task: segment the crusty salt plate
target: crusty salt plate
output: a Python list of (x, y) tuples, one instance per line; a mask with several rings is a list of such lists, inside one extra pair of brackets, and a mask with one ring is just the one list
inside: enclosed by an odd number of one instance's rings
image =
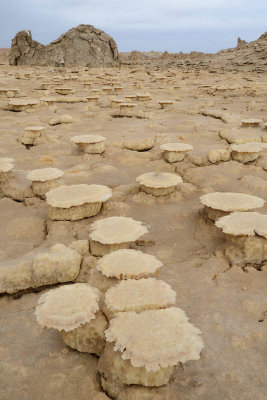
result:
[(189, 323), (184, 311), (179, 308), (172, 307), (167, 309), (155, 310), (147, 310), (140, 313), (130, 312), (125, 312), (119, 313), (110, 321), (110, 326), (105, 333), (108, 342), (115, 342), (114, 351), (119, 350), (122, 354), (122, 359), (129, 360), (134, 367), (144, 367), (148, 371), (156, 371), (162, 368), (176, 365), (180, 362), (184, 363), (188, 360), (196, 360), (200, 358), (200, 352), (204, 346), (200, 335), (200, 330)]
[(132, 311), (140, 312), (149, 309), (159, 309), (168, 307), (174, 304), (176, 299), (176, 293), (166, 282), (152, 278), (141, 279), (140, 280), (130, 279), (122, 281), (115, 286), (110, 288), (105, 295), (105, 304), (108, 309), (109, 310), (114, 313)]
[(267, 215), (262, 214), (255, 212), (235, 212), (227, 216), (222, 217), (215, 222), (216, 226), (222, 229), (224, 233), (231, 235), (238, 236), (251, 236), (258, 235), (267, 238)]
[(265, 200), (261, 198), (254, 196), (242, 193), (226, 192), (214, 192), (203, 195), (199, 198), (202, 204), (213, 209), (227, 212), (238, 211), (246, 211), (258, 208), (263, 207)]
[(126, 279), (133, 278), (135, 279), (145, 277), (156, 272), (164, 264), (154, 256), (136, 250), (130, 249), (121, 249), (107, 254), (98, 261), (96, 268), (104, 275), (108, 277), (113, 277), (119, 279)]
[(52, 328), (60, 330), (70, 331), (78, 327), (82, 324), (86, 323), (95, 318), (95, 315), (99, 308), (99, 303), (100, 295), (99, 291), (88, 284), (84, 283), (77, 283), (75, 284), (62, 286), (58, 288), (50, 290), (41, 296), (38, 302), (35, 313), (38, 323), (43, 327)]
[(94, 222), (91, 227), (90, 239), (99, 242), (103, 244), (117, 244), (135, 241), (141, 236), (149, 232), (148, 231), (147, 227), (141, 222), (128, 217), (109, 217), (104, 219)]

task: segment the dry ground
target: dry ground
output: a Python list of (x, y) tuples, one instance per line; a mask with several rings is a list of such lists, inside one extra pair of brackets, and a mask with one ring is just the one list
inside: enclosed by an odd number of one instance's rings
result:
[[(65, 97), (55, 94), (54, 88), (59, 85), (70, 87), (76, 92), (70, 96), (83, 98), (91, 93), (92, 88), (114, 85), (124, 87), (120, 94), (106, 94), (101, 89), (99, 102), (95, 105), (84, 102), (43, 105), (32, 112), (12, 112), (5, 109), (9, 99), (3, 95), (0, 99), (0, 157), (11, 157), (15, 159), (14, 178), (7, 196), (0, 200), (1, 229), (0, 236), (0, 258), (3, 262), (58, 243), (70, 244), (74, 239), (87, 239), (91, 223), (101, 217), (117, 215), (129, 216), (148, 224), (150, 229), (142, 247), (136, 247), (159, 258), (165, 265), (157, 276), (170, 284), (177, 291), (177, 306), (184, 310), (192, 323), (201, 329), (205, 345), (200, 360), (186, 363), (183, 368), (178, 368), (169, 386), (169, 395), (171, 400), (266, 400), (266, 333), (266, 266), (260, 269), (229, 266), (222, 254), (223, 235), (213, 224), (204, 220), (199, 196), (212, 191), (238, 191), (267, 198), (266, 170), (267, 162), (266, 155), (247, 165), (232, 161), (211, 164), (207, 157), (209, 150), (229, 147), (228, 143), (219, 136), (220, 131), (239, 129), (240, 135), (247, 135), (240, 127), (242, 119), (252, 117), (267, 118), (266, 76), (246, 73), (195, 73), (178, 70), (148, 71), (129, 68), (103, 70), (54, 70), (50, 68), (26, 68), (1, 65), (0, 70), (0, 87), (20, 89), (19, 96), (40, 100), (44, 96)], [(100, 390), (96, 369), (97, 359), (93, 356), (66, 349), (56, 331), (40, 329), (35, 319), (33, 311), (42, 292), (18, 296), (3, 295), (0, 299), (0, 400), (91, 400)], [(94, 183), (107, 185), (113, 189), (113, 197), (95, 218), (74, 222), (52, 222), (47, 220), (45, 201), (27, 196), (26, 188), (31, 184), (26, 179), (27, 171), (48, 166), (58, 167), (65, 172), (64, 180), (67, 184), (82, 183)], [(146, 171), (165, 171), (182, 174), (184, 182), (174, 195), (160, 200), (139, 191), (135, 178)], [(105, 154), (98, 156), (81, 154), (70, 141), (71, 136), (92, 133), (107, 137)], [(136, 101), (136, 110), (131, 118), (114, 118), (118, 111), (110, 107), (111, 98), (139, 93), (150, 92), (152, 99), (145, 102)], [(171, 141), (180, 141), (192, 144), (194, 148), (185, 161), (172, 165), (163, 160), (159, 145)], [(45, 135), (35, 147), (27, 148), (18, 141), (26, 126), (41, 125), (45, 127)], [(155, 147), (149, 151), (139, 152), (123, 148), (126, 140), (140, 141), (155, 136)], [(49, 126), (50, 119), (63, 114), (72, 115), (73, 123)], [(157, 102), (161, 99), (173, 99), (174, 105), (162, 110)], [(221, 112), (222, 119), (203, 115), (202, 109), (207, 109)], [(252, 129), (260, 136), (267, 137), (267, 130), (262, 127)], [(51, 88), (47, 91), (41, 89), (42, 82), (52, 82)], [(84, 88), (84, 83), (93, 83), (91, 88)], [(78, 280), (87, 281), (86, 274)], [(222, 86), (229, 86), (224, 90), (217, 90)], [(258, 211), (266, 213), (266, 206)]]

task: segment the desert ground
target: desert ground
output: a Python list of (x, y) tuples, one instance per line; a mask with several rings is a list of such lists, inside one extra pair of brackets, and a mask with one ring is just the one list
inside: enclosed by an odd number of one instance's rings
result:
[[(32, 257), (58, 244), (69, 246), (78, 241), (88, 242), (90, 227), (94, 221), (113, 216), (131, 217), (148, 225), (148, 233), (131, 247), (156, 257), (164, 263), (155, 276), (169, 284), (176, 292), (176, 306), (184, 310), (191, 323), (201, 330), (204, 346), (199, 360), (177, 366), (168, 386), (142, 392), (133, 386), (119, 395), (119, 400), (155, 399), (186, 400), (266, 400), (266, 297), (267, 265), (264, 261), (257, 265), (232, 263), (225, 255), (225, 235), (205, 214), (200, 199), (202, 195), (214, 192), (239, 192), (266, 199), (267, 150), (263, 148), (256, 160), (245, 163), (232, 159), (231, 146), (248, 142), (267, 143), (267, 77), (263, 73), (239, 70), (208, 70), (184, 65), (180, 68), (139, 65), (123, 65), (117, 68), (92, 68), (11, 67), (4, 61), (0, 66), (0, 158), (14, 158), (11, 174), (1, 187), (0, 277), (1, 296), (0, 301), (0, 399), (5, 400), (85, 400), (102, 399), (96, 356), (74, 350), (65, 345), (55, 329), (42, 329), (37, 322), (34, 313), (38, 300), (45, 291), (60, 284), (44, 285), (42, 280), (33, 283), (27, 274), (27, 264)], [(66, 185), (81, 184), (104, 185), (112, 189), (112, 197), (104, 203), (98, 216), (74, 221), (55, 221), (48, 217), (46, 200), (35, 195), (27, 175), (32, 169), (55, 167), (63, 172), (62, 183)], [(165, 172), (181, 176), (183, 180), (170, 195), (157, 196), (143, 192), (135, 178), (147, 172)], [(70, 139), (76, 135), (100, 135), (105, 137), (105, 151), (101, 154), (85, 154)], [(193, 147), (182, 161), (171, 163), (165, 159), (160, 145), (174, 143), (190, 143)], [(98, 259), (87, 250), (82, 255), (83, 259), (78, 276), (72, 282), (92, 283), (92, 271)], [(25, 140), (25, 127), (44, 126), (41, 133), (30, 143)], [(255, 127), (241, 126), (245, 119), (261, 120)], [(14, 101), (29, 100), (24, 107), (14, 105)], [(255, 211), (266, 215), (267, 205)], [(67, 94), (59, 94), (58, 88), (65, 88)]]

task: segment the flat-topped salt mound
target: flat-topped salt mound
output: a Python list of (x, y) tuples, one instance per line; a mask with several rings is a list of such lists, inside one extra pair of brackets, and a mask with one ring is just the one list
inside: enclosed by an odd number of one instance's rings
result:
[(14, 158), (0, 158), (0, 163), (13, 163), (15, 161)]
[(145, 254), (145, 253), (131, 249), (121, 249), (116, 251), (115, 251), (108, 254), (98, 261), (96, 268), (104, 275), (108, 277), (113, 277), (119, 279), (136, 279), (148, 276), (148, 275), (153, 274), (163, 265), (157, 258), (149, 254)]
[(27, 179), (31, 180), (32, 181), (37, 181), (44, 182), (50, 180), (56, 179), (62, 177), (64, 174), (64, 172), (56, 168), (41, 168), (43, 169), (38, 169), (30, 171), (27, 175)]
[(247, 142), (249, 143), (239, 144), (235, 144), (231, 145), (231, 150), (235, 151), (239, 153), (253, 153), (260, 152), (267, 147), (267, 145), (266, 143), (254, 142)]
[(12, 163), (6, 162), (0, 162), (0, 174), (1, 172), (5, 173), (8, 172), (12, 170), (14, 166)]
[(70, 331), (78, 327), (82, 324), (86, 323), (95, 318), (95, 315), (99, 308), (99, 303), (100, 295), (97, 289), (85, 283), (78, 283), (71, 285), (67, 285), (48, 291), (40, 297), (35, 313), (38, 323), (43, 327), (52, 328), (60, 330)]
[(25, 126), (24, 131), (29, 132), (34, 132), (36, 133), (41, 132), (46, 128), (42, 126), (28, 126), (30, 127), (26, 127)]
[(182, 178), (178, 175), (162, 172), (156, 173), (158, 172), (148, 172), (150, 173), (145, 173), (137, 177), (136, 180), (142, 185), (153, 188), (167, 188), (175, 186), (182, 182)]
[(141, 279), (140, 280), (130, 279), (122, 281), (117, 285), (111, 288), (106, 292), (105, 299), (105, 307), (112, 315), (119, 312), (123, 312), (132, 311), (139, 312), (150, 309), (159, 309), (166, 308), (174, 304), (176, 299), (176, 293), (166, 282), (152, 278)]
[(51, 190), (46, 194), (47, 198), (47, 202), (51, 207), (67, 208), (75, 206), (79, 206), (88, 203), (104, 202), (108, 200), (112, 195), (112, 190), (105, 186), (101, 185), (92, 185), (81, 184), (77, 185), (72, 185), (68, 186), (64, 185)]
[(214, 192), (201, 196), (200, 199), (201, 203), (206, 206), (216, 210), (219, 210), (227, 212), (240, 211), (246, 211), (258, 208), (263, 207), (265, 200), (261, 198), (254, 196), (242, 193), (222, 192)]
[(200, 330), (189, 323), (184, 311), (178, 308), (172, 307), (167, 309), (157, 310), (147, 310), (140, 313), (130, 312), (119, 313), (115, 318), (111, 320), (109, 329), (106, 330), (105, 334), (108, 342), (115, 342), (114, 351), (120, 350), (123, 360), (130, 360), (132, 367), (145, 367), (146, 371), (156, 371), (162, 368), (176, 365), (180, 362), (184, 363), (188, 360), (198, 360), (204, 343), (200, 337)]
[(78, 135), (71, 138), (72, 143), (73, 142), (79, 144), (79, 143), (84, 144), (88, 144), (99, 143), (105, 140), (106, 140), (106, 138), (102, 136), (98, 135)]
[(118, 244), (127, 242), (131, 242), (137, 240), (141, 236), (149, 232), (147, 227), (141, 222), (128, 217), (110, 217), (94, 222), (91, 226), (90, 238), (95, 241), (99, 242), (103, 244)]
[(162, 150), (174, 152), (185, 152), (189, 151), (193, 149), (193, 146), (189, 144), (185, 143), (167, 143), (160, 146), (160, 147)]
[(216, 222), (216, 226), (222, 229), (225, 234), (236, 236), (254, 236), (256, 235), (261, 236), (267, 239), (267, 216), (256, 212), (236, 212), (221, 218)]

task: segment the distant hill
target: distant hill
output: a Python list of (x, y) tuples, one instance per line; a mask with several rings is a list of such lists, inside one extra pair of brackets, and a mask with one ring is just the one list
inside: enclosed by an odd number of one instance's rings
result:
[(261, 73), (267, 72), (267, 31), (256, 40), (251, 42), (247, 42), (239, 38), (238, 38), (236, 47), (228, 49), (222, 50), (214, 54), (209, 54), (193, 51), (189, 53), (177, 52), (179, 53), (157, 52), (143, 52), (135, 51), (128, 53), (119, 53), (120, 60), (123, 65), (140, 65), (157, 67), (162, 68), (174, 67), (191, 68), (213, 71), (219, 70), (240, 71), (238, 70)]

